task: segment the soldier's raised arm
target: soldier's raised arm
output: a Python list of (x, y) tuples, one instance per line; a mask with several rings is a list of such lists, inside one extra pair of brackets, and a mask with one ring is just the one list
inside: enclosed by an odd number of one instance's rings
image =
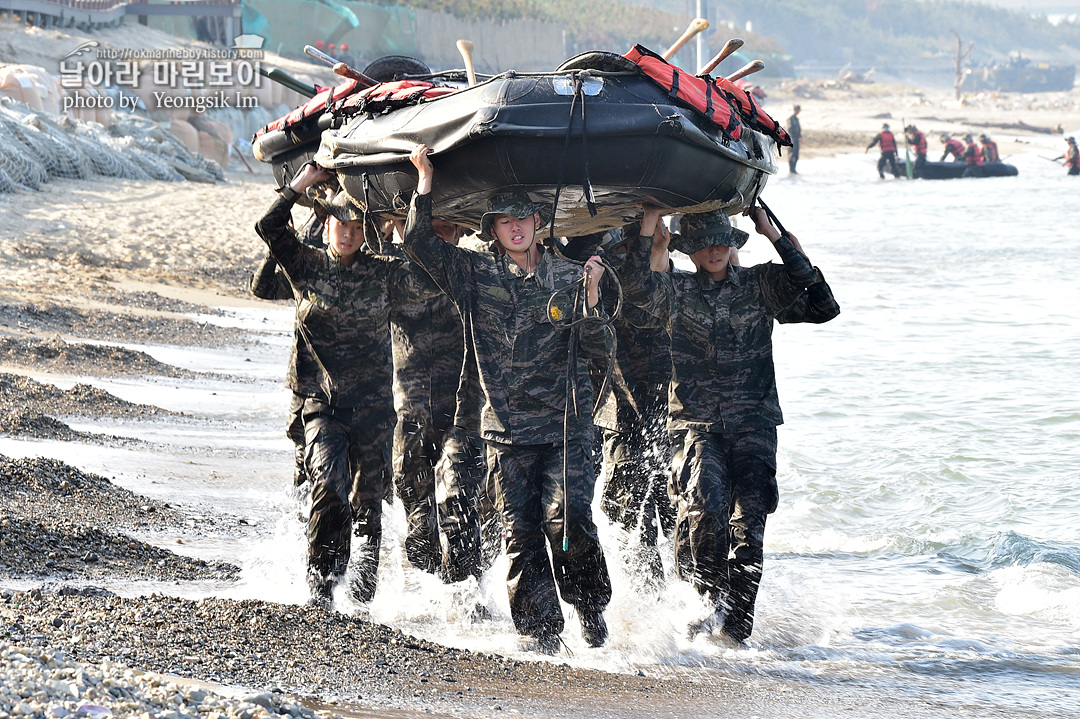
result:
[(406, 252), (413, 261), (428, 273), (438, 287), (456, 301), (464, 295), (469, 274), (468, 251), (450, 244), (439, 238), (433, 227), (431, 190), (433, 184), (434, 168), (428, 155), (429, 149), (426, 145), (418, 144), (409, 158), (418, 171), (418, 185), (411, 201), (404, 237), (404, 245)]
[(306, 163), (288, 185), (282, 189), (279, 196), (255, 226), (256, 231), (266, 244), (272, 257), (288, 275), (296, 286), (303, 282), (305, 265), (314, 251), (302, 243), (291, 226), (291, 211), (299, 197), (311, 186), (330, 177), (328, 172), (312, 163)]
[(622, 267), (620, 279), (625, 301), (643, 310), (656, 323), (649, 326), (664, 326), (670, 317), (673, 289), (666, 271), (654, 271), (652, 263), (664, 264), (660, 258), (666, 258), (667, 252), (666, 244), (671, 240), (661, 222), (664, 209), (654, 207), (645, 207), (638, 238), (629, 242), (627, 258)]
[(817, 282), (818, 273), (807, 257), (795, 243), (789, 234), (783, 233), (772, 225), (766, 212), (762, 207), (753, 207), (747, 210), (747, 214), (754, 221), (757, 232), (770, 241), (783, 262), (782, 266), (773, 265), (769, 272), (762, 275), (762, 289), (767, 303), (774, 316), (797, 301), (806, 289)]

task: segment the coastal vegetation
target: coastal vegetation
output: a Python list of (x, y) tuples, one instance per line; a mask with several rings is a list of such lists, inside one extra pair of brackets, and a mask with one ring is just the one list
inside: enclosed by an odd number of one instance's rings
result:
[[(950, 61), (955, 52), (954, 29), (965, 41), (973, 43), (972, 62), (976, 64), (1002, 59), (1017, 52), (1037, 60), (1058, 61), (1080, 49), (1080, 23), (1064, 21), (1055, 24), (1043, 17), (970, 2), (889, 0), (709, 0), (707, 14), (713, 25), (708, 33), (709, 45), (718, 50), (733, 33), (744, 38), (757, 53), (789, 53), (796, 63), (879, 65), (890, 63), (935, 64)], [(408, 6), (446, 12), (459, 17), (503, 19), (525, 18), (559, 23), (565, 28), (568, 54), (596, 48), (622, 51), (637, 42), (653, 48), (664, 48), (681, 33), (694, 6), (686, 0), (646, 0), (640, 3), (606, 0), (381, 0), (383, 4)]]

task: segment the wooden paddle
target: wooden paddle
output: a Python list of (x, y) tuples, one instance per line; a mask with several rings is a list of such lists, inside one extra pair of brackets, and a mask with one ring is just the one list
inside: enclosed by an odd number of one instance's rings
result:
[(325, 53), (310, 45), (305, 45), (304, 52), (310, 56), (331, 67), (334, 73), (340, 76), (357, 81), (366, 87), (370, 87), (380, 83), (348, 65)]
[(715, 55), (708, 63), (698, 70), (697, 75), (701, 76), (709, 73), (728, 57), (744, 45), (744, 41), (739, 38), (733, 38), (728, 40), (720, 52)]
[(703, 18), (694, 18), (690, 23), (680, 38), (661, 55), (665, 60), (669, 59), (692, 38), (709, 27), (709, 21)]
[(456, 46), (463, 59), (467, 76), (468, 84), (471, 87), (476, 85), (476, 77), (473, 62), (472, 55), (474, 48), (474, 42), (462, 39), (456, 41)]
[(733, 82), (754, 73), (761, 71), (765, 67), (765, 63), (760, 60), (755, 60), (745, 65), (734, 73), (726, 77), (726, 79)]

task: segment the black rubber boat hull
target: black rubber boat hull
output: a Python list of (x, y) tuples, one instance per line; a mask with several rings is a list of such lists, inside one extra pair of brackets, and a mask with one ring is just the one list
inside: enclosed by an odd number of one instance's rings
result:
[(920, 175), (921, 179), (952, 179), (964, 177), (994, 177), (1017, 176), (1018, 172), (1017, 168), (1010, 164), (1000, 162), (994, 163), (985, 163), (981, 167), (977, 166), (973, 167), (961, 162), (939, 162), (929, 161), (924, 164)]
[[(651, 203), (688, 212), (722, 208), (733, 215), (754, 201), (776, 169), (773, 139), (744, 127), (740, 141), (728, 140), (713, 123), (691, 109), (672, 104), (664, 90), (640, 73), (620, 73), (592, 79), (585, 100), (587, 142), (583, 142), (580, 106), (576, 108), (568, 145), (566, 138), (572, 100), (566, 73), (522, 76), (509, 73), (475, 87), (386, 114), (354, 117), (342, 128), (325, 130), (316, 162), (336, 172), (340, 183), (353, 199), (376, 212), (404, 216), (417, 178), (408, 156), (417, 141), (431, 146), (436, 173), (433, 196), (435, 214), (475, 228), (491, 194), (498, 191), (527, 191), (538, 201), (551, 202), (561, 184), (555, 234), (575, 236), (623, 225), (640, 215), (638, 203)], [(583, 187), (587, 150), (589, 178), (599, 212), (594, 218), (586, 208)]]

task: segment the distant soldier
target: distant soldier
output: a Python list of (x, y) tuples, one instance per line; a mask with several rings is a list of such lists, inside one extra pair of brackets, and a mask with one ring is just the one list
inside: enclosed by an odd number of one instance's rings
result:
[(917, 155), (913, 169), (913, 178), (921, 178), (927, 159), (927, 155), (928, 149), (925, 134), (918, 130), (913, 123), (905, 128), (905, 134), (907, 141), (912, 147)]
[(798, 174), (796, 171), (796, 165), (798, 161), (801, 137), (801, 125), (798, 116), (801, 110), (801, 105), (794, 105), (792, 114), (787, 121), (787, 130), (792, 142), (792, 146), (789, 151), (789, 170), (790, 174)]
[(1067, 149), (1065, 154), (1054, 159), (1055, 161), (1064, 159), (1064, 164), (1068, 169), (1068, 175), (1080, 175), (1080, 151), (1078, 151), (1077, 143), (1074, 137), (1066, 137)]
[(972, 134), (967, 134), (964, 138), (965, 145), (964, 154), (964, 161), (967, 166), (961, 177), (983, 177), (983, 157), (981, 149), (976, 145)]
[(940, 141), (944, 146), (944, 151), (939, 161), (944, 161), (948, 156), (952, 155), (954, 161), (962, 161), (964, 158), (965, 145), (957, 139), (951, 137), (947, 132), (940, 135)]
[(1001, 158), (999, 152), (997, 144), (986, 134), (980, 135), (981, 151), (984, 163), (996, 163), (1001, 162)]
[(864, 154), (876, 145), (880, 145), (881, 154), (877, 164), (880, 179), (885, 179), (884, 169), (888, 164), (894, 177), (898, 179), (901, 175), (897, 162), (897, 145), (893, 134), (887, 123), (882, 125), (882, 130), (875, 136), (864, 152)]
[(591, 461), (593, 396), (587, 359), (611, 353), (611, 329), (589, 320), (573, 330), (565, 324), (574, 317), (576, 287), (589, 314), (602, 319), (598, 285), (605, 268), (594, 256), (583, 267), (544, 250), (535, 237), (546, 208), (519, 192), (493, 196), (480, 220), (482, 236), (493, 241), (494, 252), (471, 251), (439, 241), (431, 226), (431, 193), (434, 171), (425, 145), (417, 145), (410, 158), (418, 172), (418, 185), (411, 202), (405, 242), (406, 251), (452, 299), (462, 316), (474, 350), (476, 375), (484, 392), (480, 426), (488, 465), (503, 522), (509, 566), (507, 581), (512, 619), (519, 633), (534, 640), (536, 649), (554, 654), (564, 623), (558, 595), (578, 610), (584, 642), (596, 648), (608, 639), (603, 612), (611, 598), (611, 582), (591, 512), (595, 478)]

